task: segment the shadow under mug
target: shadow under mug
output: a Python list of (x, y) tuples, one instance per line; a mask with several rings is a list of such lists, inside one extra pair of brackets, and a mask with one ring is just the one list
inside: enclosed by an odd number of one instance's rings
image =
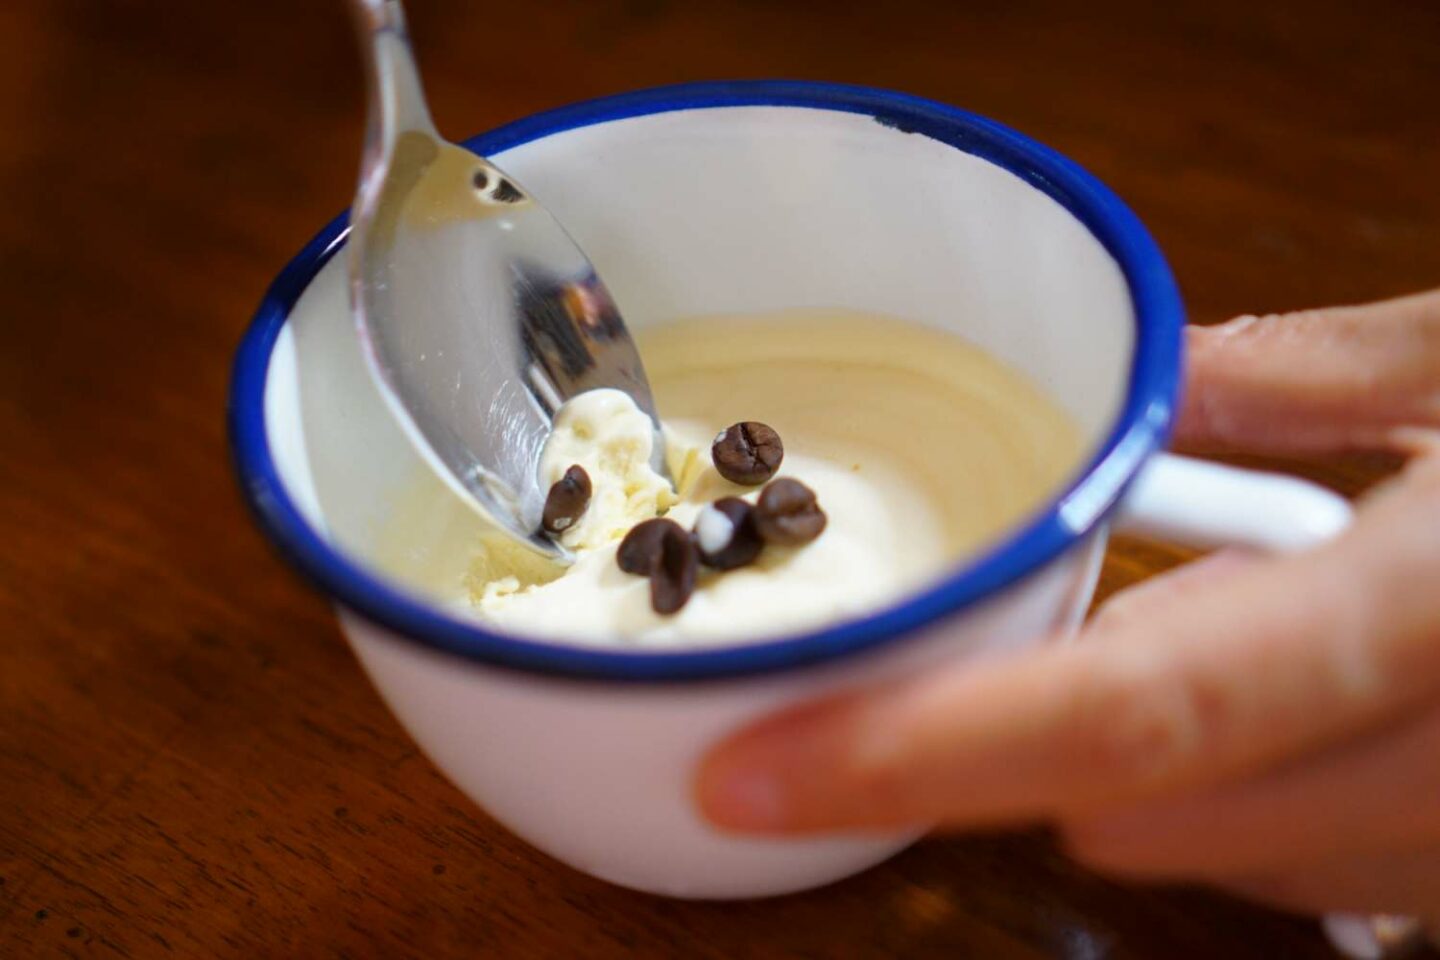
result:
[[(429, 756), (462, 790), (519, 836), (578, 869), (625, 886), (672, 896), (722, 898), (780, 894), (834, 881), (894, 854), (921, 831), (781, 840), (722, 835), (700, 820), (690, 796), (694, 766), (705, 747), (744, 722), (811, 696), (902, 677), (947, 661), (1012, 653), (1077, 625), (1092, 595), (1110, 521), (1199, 546), (1233, 542), (1281, 550), (1312, 543), (1343, 528), (1350, 511), (1340, 498), (1300, 481), (1190, 461), (1162, 453), (1181, 381), (1183, 308), (1163, 257), (1135, 216), (1103, 185), (1064, 157), (992, 121), (907, 95), (856, 87), (769, 81), (689, 85), (614, 96), (530, 117), (469, 141), (547, 204), (589, 253), (634, 327), (685, 317), (830, 306), (894, 316), (956, 332), (1028, 375), (1068, 411), (1087, 436), (1087, 462), (1050, 503), (986, 552), (884, 610), (808, 633), (719, 649), (660, 652), (569, 647), (498, 634), (426, 597), (424, 586), (476, 532), (474, 519), (425, 468), (375, 392), (350, 321), (342, 261), (331, 259), (346, 237), (343, 216), (323, 230), (275, 280), (239, 350), (229, 404), (239, 478), (263, 528), (300, 570), (336, 601), (345, 635), (390, 708)], [(399, 562), (380, 543), (395, 532), (397, 510), (405, 515)]]

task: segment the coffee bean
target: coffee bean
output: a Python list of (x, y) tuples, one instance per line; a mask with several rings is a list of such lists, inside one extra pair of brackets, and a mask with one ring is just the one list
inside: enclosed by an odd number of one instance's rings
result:
[(617, 551), (617, 564), (623, 572), (648, 577), (661, 556), (661, 540), (670, 528), (684, 535), (684, 529), (674, 521), (662, 518), (654, 518), (643, 521), (631, 529), (622, 540)]
[(658, 613), (664, 615), (674, 614), (684, 607), (694, 590), (698, 571), (698, 551), (690, 535), (673, 522), (661, 535), (659, 541), (659, 556), (649, 575), (652, 608)]
[(817, 538), (827, 526), (827, 516), (818, 505), (814, 491), (793, 478), (780, 478), (768, 484), (761, 492), (755, 510), (755, 520), (759, 533), (766, 543), (790, 546), (805, 544)]
[(694, 533), (701, 560), (706, 565), (719, 570), (732, 570), (754, 562), (764, 545), (755, 524), (754, 508), (744, 500), (734, 497), (725, 497), (703, 508), (696, 521)]
[(572, 465), (559, 480), (552, 485), (548, 493), (542, 512), (542, 527), (547, 533), (558, 535), (573, 525), (583, 514), (588, 506), (592, 493), (592, 483), (587, 473), (580, 465)]
[(717, 470), (726, 480), (745, 485), (758, 485), (770, 479), (782, 463), (784, 452), (780, 437), (772, 428), (762, 423), (746, 421), (732, 425), (716, 437), (712, 445), (712, 459)]

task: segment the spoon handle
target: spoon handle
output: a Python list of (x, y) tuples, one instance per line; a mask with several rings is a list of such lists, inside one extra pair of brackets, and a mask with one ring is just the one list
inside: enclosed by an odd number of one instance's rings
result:
[(400, 0), (350, 0), (357, 28), (367, 79), (367, 123), (361, 183), (384, 173), (382, 158), (388, 155), (397, 138), (406, 131), (416, 130), (438, 138), (428, 107), (409, 41), (404, 11)]

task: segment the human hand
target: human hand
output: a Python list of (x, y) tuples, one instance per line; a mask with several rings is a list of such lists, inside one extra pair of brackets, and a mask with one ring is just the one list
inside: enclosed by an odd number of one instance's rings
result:
[(1440, 918), (1440, 440), (1440, 291), (1369, 306), (1310, 312), (1190, 330), (1189, 392), (1176, 439), (1190, 449), (1278, 453), (1318, 453), (1376, 447), (1416, 454), (1405, 473), (1362, 502), (1354, 525), (1338, 539), (1302, 554), (1267, 557), (1223, 552), (1118, 595), (1084, 629), (1081, 641), (808, 704), (761, 721), (712, 750), (699, 772), (696, 794), (705, 816), (727, 829), (788, 833), (934, 822), (951, 829), (1048, 821), (1077, 858), (1101, 870), (1137, 878), (1201, 881), (1296, 909), (1401, 912)]

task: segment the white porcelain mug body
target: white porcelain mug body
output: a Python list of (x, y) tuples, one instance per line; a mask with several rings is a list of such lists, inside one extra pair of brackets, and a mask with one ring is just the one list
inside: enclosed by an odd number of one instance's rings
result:
[(829, 667), (805, 668), (767, 677), (675, 685), (601, 684), (533, 677), (471, 663), (420, 648), (358, 617), (341, 613), (346, 634), (386, 702), (434, 762), (492, 816), (533, 845), (580, 870), (627, 887), (678, 897), (731, 898), (772, 895), (806, 889), (855, 873), (906, 847), (921, 832), (798, 840), (748, 839), (719, 832), (702, 821), (692, 801), (691, 779), (701, 752), (730, 730), (769, 711), (830, 690), (907, 675), (956, 656), (992, 655), (1045, 639), (1082, 616), (1099, 553), (1082, 549), (1019, 587), (903, 643)]
[[(722, 85), (633, 108), (620, 101), (509, 127), (479, 145), (555, 212), (589, 253), (634, 327), (680, 318), (830, 306), (890, 315), (955, 332), (1023, 371), (1055, 398), (1083, 429), (1094, 457), (1047, 513), (1051, 539), (1064, 533), (1064, 549), (1040, 554), (1031, 535), (995, 547), (994, 577), (982, 594), (948, 610), (940, 593), (909, 602), (891, 639), (797, 665), (675, 682), (556, 676), (448, 653), (340, 605), (344, 631), (386, 702), (421, 747), (459, 787), (513, 832), (578, 869), (629, 887), (676, 896), (718, 898), (777, 894), (826, 883), (865, 868), (909, 843), (916, 833), (764, 841), (719, 833), (700, 820), (689, 790), (695, 762), (709, 744), (747, 720), (824, 692), (910, 674), (946, 661), (999, 655), (1050, 639), (1077, 625), (1091, 598), (1115, 500), (1140, 470), (1128, 518), (1145, 529), (1190, 539), (1287, 546), (1284, 532), (1299, 523), (1311, 540), (1343, 524), (1344, 506), (1308, 487), (1278, 490), (1242, 472), (1211, 469), (1125, 449), (1143, 425), (1162, 433), (1173, 404), (1179, 347), (1137, 388), (1142, 321), (1173, 325), (1150, 339), (1178, 343), (1178, 301), (1159, 319), (1145, 317), (1136, 290), (1158, 280), (1128, 274), (1092, 228), (996, 146), (979, 156), (862, 108), (871, 94), (839, 91), (805, 105), (803, 92), (769, 97), (774, 103), (732, 102)], [(311, 277), (263, 359), (263, 435), (280, 487), (251, 493), (264, 519), (282, 494), (326, 546), (280, 541), (312, 574), (335, 558), (313, 555), (331, 549), (418, 595), (462, 554), (477, 522), (424, 467), (374, 392), (350, 322), (339, 257)], [(1092, 221), (1130, 215), (1106, 194), (1074, 201)], [(1240, 509), (1264, 488), (1296, 512)], [(403, 549), (382, 550), (404, 500)]]

